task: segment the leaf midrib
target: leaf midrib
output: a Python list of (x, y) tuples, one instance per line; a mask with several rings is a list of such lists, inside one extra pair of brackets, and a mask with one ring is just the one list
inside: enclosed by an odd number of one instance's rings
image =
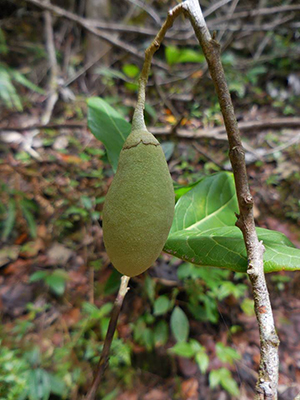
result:
[[(195, 229), (195, 227), (198, 228), (203, 223), (208, 220), (214, 216), (217, 216), (225, 208), (229, 205), (232, 200), (234, 200), (235, 196), (234, 193), (231, 198), (214, 212), (208, 215), (207, 215), (202, 219), (193, 224), (186, 228), (182, 229), (183, 230), (187, 230), (187, 231)], [(218, 218), (219, 220), (223, 225), (224, 226), (230, 226), (228, 225), (227, 225)], [(196, 229), (199, 230), (200, 232), (200, 229)], [(176, 233), (175, 231), (174, 233)]]

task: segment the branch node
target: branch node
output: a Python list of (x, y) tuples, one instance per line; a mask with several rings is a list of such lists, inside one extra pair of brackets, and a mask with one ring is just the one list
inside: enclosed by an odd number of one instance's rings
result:
[(249, 208), (249, 209), (253, 207), (253, 196), (252, 198), (251, 194), (248, 194), (242, 197), (244, 205), (248, 208)]
[(235, 224), (235, 226), (236, 226), (242, 231), (243, 231), (243, 227), (244, 225), (241, 219), (241, 216), (238, 214), (236, 214), (237, 218), (238, 218)]

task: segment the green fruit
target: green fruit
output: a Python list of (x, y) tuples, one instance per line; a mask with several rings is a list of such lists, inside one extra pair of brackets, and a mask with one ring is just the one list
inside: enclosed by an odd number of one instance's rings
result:
[(153, 135), (146, 130), (134, 130), (128, 137), (121, 151), (117, 171), (106, 197), (103, 214), (103, 230), (104, 242), (109, 258), (116, 269), (121, 273), (131, 277), (140, 274), (149, 268), (160, 254), (167, 239), (174, 215), (174, 192), (172, 182), (162, 148)]

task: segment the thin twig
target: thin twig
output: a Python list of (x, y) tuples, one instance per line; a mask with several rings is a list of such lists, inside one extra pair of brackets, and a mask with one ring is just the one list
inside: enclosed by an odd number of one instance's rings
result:
[[(49, 96), (47, 99), (44, 113), (41, 119), (42, 124), (46, 124), (50, 121), (54, 107), (58, 99), (58, 65), (56, 55), (52, 22), (52, 14), (48, 11), (44, 11), (45, 27), (45, 31), (46, 45), (49, 59), (50, 75), (49, 87), (50, 91)], [(50, 0), (45, 0), (45, 4), (50, 4)]]
[[(25, 0), (26, 2), (34, 5), (40, 8), (47, 10), (60, 16), (76, 22), (88, 31), (117, 47), (121, 49), (126, 51), (139, 59), (144, 59), (143, 53), (139, 52), (135, 47), (128, 44), (115, 37), (96, 28), (89, 24), (89, 20), (86, 19), (75, 14), (60, 7), (49, 4), (44, 3), (39, 0)], [(160, 68), (165, 70), (169, 70), (168, 66), (164, 63), (160, 61), (155, 61), (155, 65)]]
[(211, 37), (205, 22), (198, 0), (187, 0), (184, 4), (187, 16), (191, 22), (198, 40), (202, 48), (207, 61), (212, 79), (217, 93), (227, 132), (230, 150), (229, 155), (233, 170), (240, 213), (236, 224), (242, 230), (248, 257), (248, 268), (247, 272), (252, 285), (256, 315), (259, 327), (260, 337), (260, 353), (261, 357), (258, 380), (256, 386), (256, 400), (277, 399), (278, 377), (279, 360), (278, 355), (279, 340), (276, 332), (272, 310), (264, 273), (263, 256), (265, 249), (262, 243), (258, 239), (253, 214), (253, 199), (250, 193), (245, 162), (245, 156), (230, 94), (226, 81), (221, 59), (219, 43)]
[[(150, 36), (155, 37), (157, 30), (134, 25), (128, 25), (120, 23), (108, 22), (91, 19), (85, 19), (86, 23), (95, 28), (98, 28), (102, 30), (109, 31), (138, 34), (146, 36)], [(256, 25), (245, 24), (244, 22), (233, 24), (228, 25), (229, 19), (222, 24), (216, 24), (208, 21), (207, 25), (214, 30), (219, 31), (227, 30), (232, 31), (267, 31), (278, 28), (279, 24), (267, 23), (259, 25), (255, 24)], [(190, 30), (184, 27), (178, 27), (172, 31), (166, 33), (165, 38), (170, 39), (175, 42), (186, 41), (190, 39), (189, 43), (194, 44), (197, 42), (192, 36)], [(295, 23), (287, 26), (288, 29), (299, 29), (299, 24)]]
[[(233, 15), (236, 8), (238, 4), (239, 0), (234, 0), (229, 9), (228, 16), (232, 16)], [(217, 39), (220, 43), (221, 41), (221, 40), (226, 31), (229, 24), (229, 22), (228, 21), (226, 25), (225, 23), (226, 29), (219, 31), (218, 37)]]
[(209, 24), (213, 25), (217, 25), (226, 21), (230, 21), (242, 18), (249, 18), (260, 15), (262, 16), (275, 14), (294, 11), (300, 11), (300, 6), (299, 4), (295, 4), (293, 5), (287, 5), (275, 7), (269, 7), (258, 9), (252, 9), (248, 11), (237, 12), (230, 16), (230, 15), (225, 16), (216, 18), (209, 21)]
[[(255, 121), (239, 122), (239, 130), (243, 132), (252, 132), (269, 128), (275, 129), (288, 128), (300, 128), (300, 117), (284, 117), (280, 118), (267, 119), (260, 121)], [(86, 120), (78, 121), (67, 123), (50, 123), (46, 125), (38, 124), (27, 126), (0, 126), (0, 132), (19, 131), (19, 132), (40, 129), (81, 129), (86, 128)], [(224, 126), (220, 126), (220, 127), (208, 129), (196, 129), (196, 130), (180, 128), (177, 132), (177, 136), (189, 139), (194, 139), (200, 137), (212, 137), (226, 134), (226, 130)], [(150, 130), (156, 135), (169, 135), (173, 128), (169, 126), (164, 126), (162, 127), (154, 127)], [(225, 136), (221, 137), (225, 139)]]
[(193, 146), (197, 151), (199, 153), (203, 156), (208, 160), (215, 164), (220, 170), (225, 170), (225, 169), (219, 162), (214, 159), (208, 154), (202, 150), (198, 143), (195, 140), (193, 143)]
[(172, 100), (166, 96), (158, 83), (156, 74), (154, 74), (154, 85), (156, 90), (164, 105), (169, 108), (173, 115), (176, 118), (177, 122), (179, 118), (180, 120), (180, 116), (178, 112), (172, 103)]
[(146, 88), (150, 71), (152, 59), (154, 54), (159, 48), (163, 40), (168, 29), (172, 27), (174, 21), (182, 12), (182, 4), (179, 4), (169, 11), (166, 19), (161, 28), (152, 42), (150, 46), (146, 49), (145, 53), (145, 57), (143, 66), (139, 80), (138, 101), (134, 112), (132, 125), (134, 129), (146, 130), (144, 119), (145, 95)]
[(95, 400), (96, 393), (102, 378), (109, 359), (109, 354), (111, 345), (116, 328), (117, 323), (120, 312), (125, 296), (129, 289), (128, 284), (130, 277), (123, 275), (121, 279), (121, 283), (117, 297), (115, 301), (110, 320), (107, 333), (105, 338), (101, 356), (97, 367), (93, 383), (86, 396), (84, 400)]
[(222, 7), (228, 3), (232, 1), (233, 0), (220, 0), (220, 1), (214, 4), (203, 12), (203, 16), (206, 17), (207, 17), (213, 13), (218, 9)]
[(161, 22), (160, 17), (153, 8), (152, 8), (144, 2), (143, 2), (139, 0), (126, 0), (146, 11), (156, 23), (156, 24), (161, 25)]

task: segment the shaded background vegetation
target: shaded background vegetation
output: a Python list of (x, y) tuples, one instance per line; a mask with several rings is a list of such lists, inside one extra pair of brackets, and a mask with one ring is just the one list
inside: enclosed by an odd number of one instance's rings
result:
[[(120, 276), (112, 267), (106, 255), (102, 240), (101, 215), (105, 194), (113, 176), (103, 145), (93, 137), (87, 128), (87, 98), (100, 95), (130, 122), (136, 98), (137, 80), (142, 63), (141, 56), (170, 8), (177, 3), (170, 1), (56, 1), (57, 5), (84, 19), (77, 21), (50, 14), (26, 1), (2, 0), (0, 26), (0, 153), (0, 230), (0, 310), (2, 317), (0, 332), (0, 399), (79, 399), (89, 386), (102, 346)], [(104, 382), (99, 391), (99, 398), (124, 400), (213, 399), (251, 399), (259, 361), (258, 334), (248, 282), (244, 275), (216, 269), (200, 268), (163, 254), (147, 273), (133, 279), (123, 309)], [(201, 2), (211, 30), (215, 30), (222, 47), (224, 66), (245, 145), (251, 188), (256, 202), (255, 215), (258, 226), (281, 231), (299, 248), (300, 242), (300, 145), (300, 89), (299, 6), (296, 1), (242, 1)], [(190, 184), (211, 173), (230, 169), (221, 113), (205, 61), (187, 21), (182, 19), (176, 23), (156, 56), (147, 95), (146, 117), (149, 130), (156, 133), (164, 149), (174, 181), (182, 185)], [(280, 340), (280, 399), (293, 399), (300, 390), (300, 320), (299, 273), (283, 273), (267, 276)], [(97, 37), (86, 30), (86, 19), (94, 19), (87, 26), (100, 28)]]

